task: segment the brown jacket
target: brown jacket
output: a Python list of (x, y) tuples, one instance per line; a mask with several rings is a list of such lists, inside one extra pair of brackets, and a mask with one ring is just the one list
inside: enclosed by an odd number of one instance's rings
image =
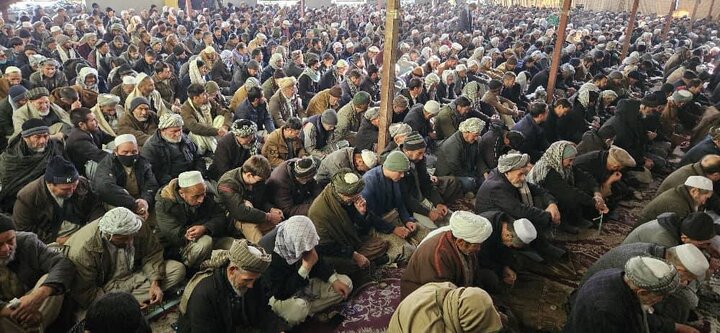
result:
[(329, 101), (331, 96), (330, 95), (330, 89), (325, 89), (316, 94), (309, 102), (306, 112), (306, 118), (314, 115), (321, 114), (328, 109), (333, 109), (337, 110), (340, 105), (331, 106)]
[(155, 133), (158, 128), (159, 120), (157, 115), (151, 111), (148, 112), (148, 118), (146, 122), (142, 123), (136, 120), (132, 112), (128, 111), (118, 120), (118, 128), (117, 135), (126, 134), (131, 134), (135, 136), (140, 147), (142, 147), (147, 140)]
[[(72, 290), (72, 296), (83, 308), (87, 308), (92, 301), (105, 294), (104, 286), (113, 279), (115, 265), (112, 261), (108, 246), (102, 239), (98, 226), (99, 220), (95, 220), (82, 228), (69, 238), (65, 245), (66, 256), (71, 260), (77, 269), (77, 273)], [(133, 242), (135, 251), (134, 256), (133, 271), (140, 267), (149, 281), (162, 281), (165, 277), (165, 270), (163, 250), (159, 242), (146, 223), (143, 223), (141, 228), (134, 237)]]
[(48, 244), (56, 241), (61, 224), (65, 221), (81, 226), (103, 214), (103, 210), (96, 195), (92, 191), (88, 180), (81, 176), (74, 194), (69, 199), (65, 199), (63, 208), (59, 206), (48, 190), (43, 175), (21, 189), (18, 193), (13, 210), (13, 218), (18, 230), (32, 232), (38, 235), (39, 239)]
[[(454, 243), (455, 239), (450, 231), (446, 231), (427, 239), (419, 245), (409, 261), (401, 279), (401, 299), (406, 297), (416, 289), (429, 282), (451, 282), (459, 287), (471, 287), (478, 286), (477, 255), (466, 256), (459, 251)], [(464, 264), (468, 264), (467, 271), (471, 272), (472, 276), (465, 276)], [(465, 256), (465, 260), (462, 260), (460, 256)]]
[[(212, 124), (208, 125), (200, 122), (200, 119), (198, 119), (197, 114), (195, 110), (190, 104), (189, 98), (181, 107), (180, 114), (182, 117), (184, 124), (184, 129), (189, 131), (189, 132), (199, 136), (213, 137), (218, 135), (218, 129), (213, 127), (212, 128)], [(198, 110), (197, 112), (202, 112)]]
[(290, 158), (298, 158), (307, 155), (301, 139), (297, 138), (293, 140), (294, 156), (289, 157), (289, 149), (286, 142), (283, 137), (282, 133), (285, 127), (281, 127), (272, 132), (268, 137), (261, 150), (261, 154), (267, 158), (274, 169), (284, 161)]

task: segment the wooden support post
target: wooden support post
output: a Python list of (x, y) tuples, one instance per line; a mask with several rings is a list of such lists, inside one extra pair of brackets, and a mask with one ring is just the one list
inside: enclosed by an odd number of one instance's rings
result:
[(558, 72), (560, 64), (561, 52), (564, 45), (567, 23), (572, 0), (563, 0), (563, 6), (560, 15), (559, 26), (556, 32), (556, 41), (551, 64), (547, 89), (547, 102), (549, 103), (553, 100), (553, 96)]
[(694, 21), (696, 18), (697, 11), (701, 0), (696, 0), (693, 9), (691, 16), (691, 22), (695, 22)]
[(671, 0), (671, 5), (670, 10), (667, 16), (661, 36), (662, 36), (662, 40), (666, 40), (669, 32), (671, 23), (673, 18), (672, 15), (673, 13), (676, 9), (677, 4), (677, 0)]
[(639, 4), (639, 0), (634, 0), (633, 3), (625, 33), (625, 39), (624, 39), (620, 57), (621, 62), (627, 55), (632, 34), (633, 29), (634, 30), (637, 13), (638, 8)]
[(711, 2), (709, 10), (707, 17), (710, 18), (714, 17), (713, 16), (713, 12), (715, 1), (716, 0), (711, 0)]
[(305, 14), (305, 0), (301, 0), (299, 1), (300, 7), (300, 17), (303, 18), (304, 18)]
[(383, 51), (383, 58), (382, 75), (380, 84), (381, 88), (380, 101), (380, 114), (379, 131), (377, 149), (378, 154), (384, 150), (389, 138), (388, 127), (392, 123), (393, 109), (392, 105), (395, 93), (395, 65), (397, 58), (397, 47), (399, 30), (400, 4), (400, 0), (387, 0), (386, 11), (385, 33)]

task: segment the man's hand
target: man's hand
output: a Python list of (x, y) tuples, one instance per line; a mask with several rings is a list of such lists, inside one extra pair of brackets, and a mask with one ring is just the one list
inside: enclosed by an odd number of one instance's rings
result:
[(561, 219), (560, 213), (557, 205), (553, 203), (549, 205), (548, 206), (545, 211), (547, 211), (551, 216), (552, 223), (556, 225), (560, 223)]
[(648, 158), (644, 158), (644, 167), (649, 170), (651, 170), (654, 166), (654, 162), (653, 160)]
[(411, 232), (412, 232), (416, 231), (417, 227), (416, 223), (411, 221), (405, 223), (405, 227)]
[(143, 218), (143, 220), (147, 220), (149, 216), (149, 204), (143, 199), (136, 199), (135, 202), (136, 207), (134, 213)]
[(361, 197), (357, 199), (354, 203), (354, 207), (355, 207), (359, 214), (364, 216), (367, 212), (367, 203), (365, 199), (361, 196)]
[(196, 225), (187, 229), (185, 236), (187, 240), (194, 241), (199, 238), (206, 234), (207, 230), (206, 226), (200, 225)]
[(405, 238), (410, 234), (410, 230), (409, 230), (405, 227), (399, 226), (394, 228), (393, 233), (394, 234), (401, 238)]
[(435, 222), (443, 217), (442, 216), (440, 212), (436, 209), (431, 209), (428, 214), (429, 219), (434, 222)]
[(70, 236), (69, 235), (67, 236), (60, 236), (56, 238), (56, 243), (58, 243), (60, 245), (64, 245), (64, 243), (68, 240)]
[(149, 290), (150, 298), (150, 305), (158, 303), (161, 303), (163, 299), (163, 293), (159, 285), (159, 280), (158, 282), (157, 280), (152, 282)]
[(52, 288), (47, 286), (42, 286), (30, 292), (31, 293), (20, 298), (20, 305), (12, 311), (10, 317), (20, 323), (32, 325), (37, 323), (41, 317), (39, 309), (44, 301), (49, 297), (52, 292)]
[(437, 204), (435, 208), (435, 209), (439, 211), (443, 217), (449, 212), (449, 210), (447, 206), (443, 204)]
[(351, 291), (348, 285), (347, 285), (339, 279), (332, 283), (332, 285), (333, 289), (339, 294), (341, 295), (343, 299), (347, 299)]
[(678, 333), (700, 333), (700, 331), (690, 326), (678, 323), (675, 323), (675, 332)]
[(352, 257), (353, 261), (359, 266), (357, 267), (363, 268), (368, 267), (370, 263), (369, 259), (363, 255), (357, 252), (353, 252)]
[(509, 267), (507, 266), (503, 268), (503, 280), (506, 284), (510, 285), (514, 285), (515, 282), (517, 278), (517, 274)]
[(283, 215), (282, 211), (276, 208), (271, 208), (269, 212), (266, 215), (266, 220), (271, 223), (275, 225), (279, 224), (283, 219)]
[(616, 182), (620, 180), (622, 177), (622, 173), (618, 171), (615, 171), (608, 179), (608, 180), (611, 184)]
[(71, 110), (72, 110), (82, 107), (82, 104), (79, 99), (77, 100), (71, 104)]
[(648, 131), (647, 132), (647, 136), (649, 140), (653, 140), (657, 137), (657, 133), (656, 132)]
[(594, 197), (593, 197), (595, 201), (595, 207), (598, 212), (602, 214), (606, 214), (610, 211), (609, 210), (601, 194), (599, 193), (595, 193)]
[(222, 137), (226, 135), (228, 131), (225, 127), (220, 127), (222, 128), (218, 129), (218, 133), (217, 136)]
[(315, 249), (313, 249), (303, 254), (302, 261), (302, 265), (308, 272), (311, 271), (314, 266), (317, 262), (319, 258), (317, 253)]
[(171, 107), (171, 111), (174, 113), (179, 114), (181, 110), (180, 106), (178, 105), (173, 104)]

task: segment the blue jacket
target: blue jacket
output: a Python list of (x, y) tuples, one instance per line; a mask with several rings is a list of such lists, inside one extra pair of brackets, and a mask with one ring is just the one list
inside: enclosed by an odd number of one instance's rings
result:
[(720, 148), (715, 144), (710, 136), (707, 136), (705, 139), (690, 149), (681, 160), (679, 167), (682, 166), (698, 162), (705, 156), (709, 154), (715, 154), (720, 155)]
[(247, 119), (253, 121), (257, 126), (258, 130), (265, 130), (269, 133), (275, 130), (274, 123), (266, 108), (266, 103), (260, 104), (259, 103), (258, 107), (253, 107), (249, 100), (247, 100), (235, 109), (233, 120), (243, 119)]
[(400, 217), (403, 222), (414, 221), (406, 207), (402, 195), (403, 195), (400, 186), (400, 182), (396, 183), (384, 177), (382, 166), (379, 165), (364, 174), (363, 177), (365, 184), (362, 194), (363, 198), (367, 201), (367, 211), (370, 216), (369, 219), (378, 232), (391, 233), (395, 226), (382, 220), (382, 216), (394, 209), (397, 209)]
[(544, 152), (549, 146), (549, 144), (544, 134), (544, 130), (539, 124), (535, 123), (530, 114), (527, 114), (518, 122), (514, 125), (513, 129), (523, 133), (524, 137), (524, 142), (520, 148), (520, 152), (529, 154), (534, 164), (542, 156)]

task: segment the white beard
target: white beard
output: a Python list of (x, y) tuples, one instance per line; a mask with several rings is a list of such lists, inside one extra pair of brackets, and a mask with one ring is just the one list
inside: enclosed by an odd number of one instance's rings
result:
[(179, 143), (181, 141), (182, 137), (183, 136), (181, 136), (176, 139), (172, 139), (167, 137), (163, 135), (161, 135), (163, 139), (171, 143)]
[(0, 258), (0, 266), (6, 266), (13, 261), (14, 261), (16, 252), (16, 248), (14, 248), (7, 258)]
[(43, 117), (47, 116), (48, 114), (49, 116), (50, 110), (48, 107), (47, 111), (43, 112), (39, 110), (38, 111), (39, 115), (41, 115)]

